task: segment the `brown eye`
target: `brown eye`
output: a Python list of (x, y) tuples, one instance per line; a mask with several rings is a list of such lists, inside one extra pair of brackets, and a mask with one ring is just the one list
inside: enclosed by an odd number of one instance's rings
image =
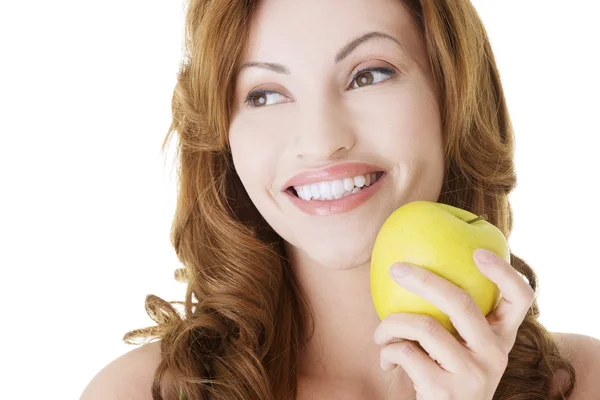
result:
[(357, 88), (367, 86), (378, 83), (388, 79), (375, 79), (381, 75), (385, 76), (386, 75), (391, 78), (396, 74), (396, 71), (388, 68), (380, 67), (375, 67), (373, 68), (369, 68), (358, 71), (356, 75), (354, 76), (353, 83), (356, 82), (356, 86), (352, 85), (351, 88)]
[(267, 103), (270, 95), (279, 95), (285, 97), (278, 92), (267, 90), (258, 90), (250, 93), (243, 102), (250, 108), (264, 107)]
[(266, 104), (266, 94), (264, 93), (259, 93), (251, 98), (251, 106), (255, 107), (258, 106)]
[(371, 72), (367, 71), (356, 76), (356, 81), (359, 87), (372, 84), (374, 80), (373, 75)]

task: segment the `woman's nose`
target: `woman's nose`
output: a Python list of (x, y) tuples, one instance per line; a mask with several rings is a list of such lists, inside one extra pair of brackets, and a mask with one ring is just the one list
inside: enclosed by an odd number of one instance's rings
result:
[(340, 157), (347, 153), (355, 145), (356, 137), (351, 122), (341, 102), (329, 101), (321, 101), (311, 104), (304, 109), (294, 130), (295, 134), (294, 141), (294, 150), (296, 157), (306, 160), (319, 162)]

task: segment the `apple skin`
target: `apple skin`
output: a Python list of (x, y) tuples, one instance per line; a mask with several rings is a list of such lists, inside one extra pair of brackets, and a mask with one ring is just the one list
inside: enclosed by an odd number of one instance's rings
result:
[(501, 296), (497, 285), (480, 272), (473, 259), (475, 249), (482, 248), (492, 251), (510, 263), (510, 250), (506, 239), (498, 228), (484, 219), (470, 224), (466, 222), (479, 216), (468, 211), (441, 203), (426, 201), (413, 201), (402, 206), (392, 213), (382, 226), (376, 238), (372, 253), (370, 273), (370, 284), (373, 303), (379, 318), (383, 319), (391, 313), (416, 313), (429, 315), (436, 319), (454, 336), (458, 334), (449, 317), (428, 301), (399, 286), (391, 277), (389, 271), (393, 263), (400, 262), (409, 263), (429, 270), (455, 284), (472, 296), (482, 313), (487, 316), (499, 303)]

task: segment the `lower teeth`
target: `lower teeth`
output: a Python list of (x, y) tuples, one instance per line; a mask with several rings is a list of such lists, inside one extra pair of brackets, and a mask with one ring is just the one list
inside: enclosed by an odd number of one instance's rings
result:
[[(348, 192), (349, 191), (344, 192), (340, 198), (343, 197), (350, 196), (348, 195), (354, 194), (362, 190), (362, 189), (366, 187), (361, 188), (359, 187), (355, 187), (352, 191)], [(311, 197), (310, 201), (325, 201), (336, 200), (336, 197), (334, 196), (329, 197), (331, 198), (322, 198), (316, 199)], [(300, 198), (300, 197), (296, 192), (296, 196)]]
[(352, 194), (356, 193), (362, 189), (355, 187), (352, 191), (346, 192), (345, 191), (343, 195), (342, 193), (342, 197), (345, 197)]

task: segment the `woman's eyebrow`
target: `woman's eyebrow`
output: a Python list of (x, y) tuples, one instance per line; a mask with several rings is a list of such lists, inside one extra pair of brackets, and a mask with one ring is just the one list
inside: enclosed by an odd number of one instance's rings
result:
[[(373, 31), (362, 35), (359, 37), (353, 40), (339, 50), (334, 59), (335, 63), (339, 63), (361, 44), (371, 39), (381, 38), (388, 39), (393, 41), (402, 47), (401, 43), (394, 37), (385, 33)], [(290, 75), (289, 69), (285, 66), (279, 63), (259, 62), (248, 62), (241, 65), (240, 71), (245, 68), (252, 67), (256, 67), (266, 69), (278, 73)]]

